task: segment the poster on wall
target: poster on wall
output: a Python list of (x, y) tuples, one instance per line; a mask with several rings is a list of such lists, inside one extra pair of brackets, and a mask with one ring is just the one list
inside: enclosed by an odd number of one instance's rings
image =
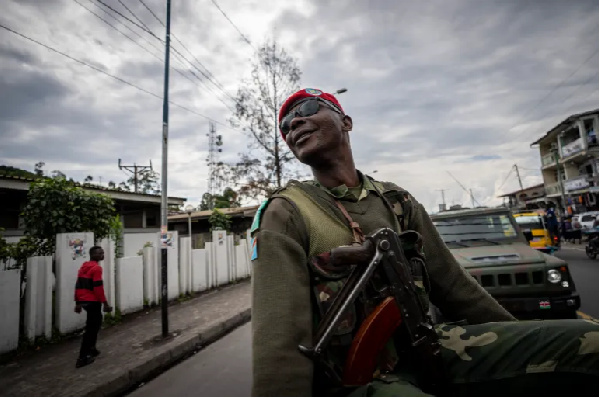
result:
[(82, 258), (86, 256), (86, 251), (84, 247), (86, 240), (84, 237), (83, 239), (78, 237), (74, 238), (67, 236), (67, 241), (69, 249), (69, 254), (73, 261), (79, 259), (77, 258)]
[(169, 233), (166, 226), (162, 226), (161, 229), (161, 248), (172, 248), (173, 246), (173, 240), (172, 233)]

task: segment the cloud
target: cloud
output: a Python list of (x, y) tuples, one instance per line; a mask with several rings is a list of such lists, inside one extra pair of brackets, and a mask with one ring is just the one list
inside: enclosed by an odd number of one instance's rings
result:
[[(541, 182), (539, 153), (528, 146), (569, 115), (598, 107), (598, 3), (590, 0), (541, 2), (464, 0), (449, 2), (414, 2), (341, 0), (335, 3), (309, 0), (291, 2), (218, 0), (219, 6), (253, 44), (251, 48), (211, 3), (174, 2), (172, 12), (172, 45), (169, 99), (193, 112), (171, 105), (169, 123), (169, 194), (189, 198), (196, 205), (207, 188), (208, 119), (215, 120), (224, 142), (222, 160), (233, 161), (251, 145), (242, 131), (228, 127), (234, 96), (244, 79), (249, 79), (254, 48), (272, 36), (297, 59), (303, 73), (302, 85), (332, 92), (343, 87), (349, 90), (338, 98), (355, 123), (351, 138), (357, 167), (379, 179), (393, 181), (410, 190), (430, 210), (437, 209), (443, 188), (448, 202), (470, 204), (470, 196), (445, 171), (449, 171), (482, 202), (491, 205), (501, 202), (496, 196), (519, 187), (514, 177), (503, 182), (514, 163), (521, 167), (523, 184)], [(48, 170), (60, 169), (76, 179), (91, 175), (104, 182), (128, 178), (116, 167), (118, 157), (126, 163), (152, 164), (161, 169), (162, 100), (164, 65), (164, 1), (146, 1), (160, 22), (139, 1), (125, 3), (153, 34), (148, 34), (97, 2), (86, 0), (54, 0), (50, 1), (12, 1), (4, 5), (0, 23), (122, 80), (112, 78), (4, 30), (0, 30), (0, 162), (31, 170), (36, 161), (44, 160)], [(116, 0), (103, 1), (139, 25), (139, 21)], [(116, 27), (120, 33), (92, 14), (91, 10)]]

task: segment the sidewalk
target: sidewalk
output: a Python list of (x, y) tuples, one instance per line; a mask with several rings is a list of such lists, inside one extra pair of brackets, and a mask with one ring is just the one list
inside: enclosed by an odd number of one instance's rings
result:
[(169, 338), (161, 340), (161, 313), (159, 308), (141, 312), (115, 326), (104, 329), (99, 333), (98, 346), (101, 354), (93, 364), (76, 370), (75, 365), (81, 337), (45, 347), (30, 355), (21, 357), (0, 366), (0, 396), (115, 396), (123, 393), (145, 380), (153, 377), (198, 349), (215, 341), (237, 327), (250, 320), (250, 281), (246, 281), (219, 289), (182, 303), (169, 306)]

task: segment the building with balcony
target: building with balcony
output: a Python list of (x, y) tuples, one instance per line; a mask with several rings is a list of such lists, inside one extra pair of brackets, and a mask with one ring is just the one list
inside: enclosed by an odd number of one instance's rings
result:
[(533, 186), (524, 188), (510, 193), (504, 194), (498, 197), (503, 198), (503, 206), (515, 211), (520, 210), (530, 210), (544, 208), (547, 202), (551, 202), (546, 196), (544, 183)]
[(541, 169), (546, 196), (551, 201), (570, 214), (598, 209), (598, 163), (599, 155), (597, 134), (599, 110), (594, 110), (572, 115), (554, 127), (530, 146), (538, 146), (541, 162)]

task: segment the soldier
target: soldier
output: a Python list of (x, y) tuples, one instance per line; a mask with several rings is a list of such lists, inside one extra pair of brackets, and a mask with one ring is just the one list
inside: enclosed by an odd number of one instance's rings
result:
[(448, 383), (443, 394), (460, 396), (487, 395), (491, 396), (598, 395), (598, 325), (584, 320), (518, 321), (495, 301), (455, 260), (441, 239), (423, 207), (406, 191), (392, 183), (378, 182), (355, 169), (349, 137), (353, 125), (335, 96), (315, 89), (303, 89), (290, 96), (281, 107), (279, 114), (280, 132), (297, 159), (312, 168), (314, 180), (306, 182), (293, 181), (262, 204), (257, 213), (252, 227), (253, 251), (252, 304), (253, 396), (327, 396), (334, 395), (383, 396), (428, 395), (416, 380), (411, 362), (401, 355), (403, 350), (397, 341), (390, 341), (381, 355), (373, 382), (360, 387), (341, 387), (333, 377), (341, 372), (350, 343), (365, 315), (357, 305), (340, 323), (325, 354), (326, 366), (316, 365), (298, 350), (299, 345), (311, 346), (317, 324), (344, 283), (345, 274), (320, 262), (318, 256), (336, 247), (360, 241), (361, 235), (386, 226), (398, 232), (413, 230), (421, 234), (427, 267), (414, 276), (417, 285), (446, 318), (458, 322), (436, 326), (442, 348), (442, 360)]

